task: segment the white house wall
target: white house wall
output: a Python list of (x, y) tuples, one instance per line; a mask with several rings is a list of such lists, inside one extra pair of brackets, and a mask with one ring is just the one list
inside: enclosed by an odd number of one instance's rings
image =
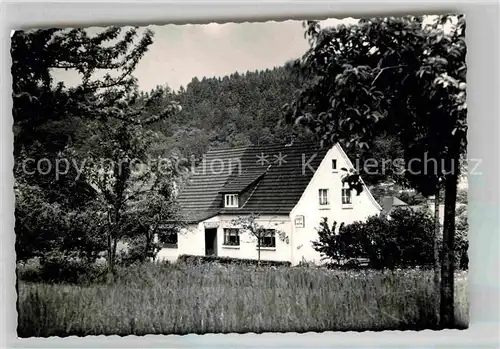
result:
[(176, 261), (179, 255), (178, 250), (178, 248), (161, 248), (156, 257), (157, 262), (158, 261), (168, 261), (172, 262)]
[(163, 248), (158, 252), (157, 256), (157, 260), (161, 261), (163, 260), (172, 261), (176, 261), (179, 255), (185, 254), (194, 255), (204, 255), (205, 251), (204, 244), (204, 233), (200, 234), (198, 231), (201, 223), (197, 224), (193, 224), (189, 225), (181, 230), (178, 234), (178, 241), (177, 248)]
[[(220, 216), (220, 225), (217, 232), (217, 248), (219, 256), (239, 258), (258, 259), (257, 239), (248, 232), (240, 231), (240, 246), (223, 246), (224, 234), (223, 228), (237, 227), (231, 222), (236, 216), (225, 216)], [(291, 260), (291, 245), (285, 241), (281, 240), (277, 233), (276, 240), (276, 248), (269, 248), (261, 247), (260, 260), (287, 261)], [(289, 242), (291, 233), (291, 224), (288, 216), (266, 216), (262, 215), (256, 222), (262, 226), (271, 229), (275, 229), (284, 232)]]
[[(350, 169), (352, 165), (343, 152), (338, 146), (334, 146), (325, 156), (298, 203), (291, 212), (290, 216), (292, 223), (292, 244), (291, 248), (292, 258), (292, 264), (297, 264), (303, 261), (317, 263), (321, 263), (321, 257), (319, 253), (312, 248), (312, 241), (318, 240), (318, 234), (317, 230), (323, 217), (327, 217), (330, 226), (337, 220), (337, 227), (343, 222), (347, 224), (357, 221), (364, 221), (368, 216), (380, 214), (380, 206), (376, 203), (366, 187), (358, 197), (355, 191), (352, 192), (352, 204), (350, 208), (343, 208), (341, 194), (342, 184), (341, 179), (342, 173), (341, 168), (344, 167)], [(320, 206), (318, 194), (319, 189), (329, 189), (329, 199), (330, 205), (326, 207)], [(295, 227), (294, 221), (297, 216), (304, 216), (304, 228)], [(332, 169), (332, 159), (336, 159), (337, 165), (335, 170)]]
[[(240, 246), (224, 246), (224, 228), (237, 228), (231, 221), (238, 216), (232, 216), (226, 215), (213, 217), (197, 224), (191, 225), (181, 231), (178, 236), (178, 244), (177, 248), (164, 248), (160, 250), (157, 256), (157, 260), (162, 260), (175, 261), (181, 254), (205, 256), (205, 224), (217, 225), (217, 256), (247, 259), (258, 259), (257, 243), (255, 238), (247, 232), (240, 232)], [(288, 216), (261, 216), (257, 221), (260, 225), (284, 232), (288, 239), (288, 243), (276, 236), (276, 248), (261, 248), (261, 260), (291, 261), (291, 247), (290, 242), (291, 228), (291, 224)]]

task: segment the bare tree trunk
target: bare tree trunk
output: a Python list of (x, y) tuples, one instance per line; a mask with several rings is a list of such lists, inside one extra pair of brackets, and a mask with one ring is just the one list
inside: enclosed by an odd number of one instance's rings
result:
[(440, 262), (439, 239), (441, 234), (440, 213), (439, 209), (441, 201), (440, 192), (440, 185), (438, 184), (435, 196), (434, 209), (434, 222), (435, 224), (433, 240), (434, 264), (434, 290), (436, 298), (436, 325), (440, 324), (439, 323), (440, 299)]
[(149, 227), (146, 233), (146, 241), (145, 248), (142, 259), (141, 261), (144, 262), (148, 257), (149, 259), (149, 254), (152, 243), (151, 239), (152, 239), (150, 230)]
[(107, 275), (107, 281), (111, 283), (112, 282), (114, 281), (114, 267), (113, 248), (113, 244), (112, 240), (111, 231), (108, 232), (107, 247), (107, 264), (108, 268)]
[(114, 221), (113, 223), (109, 211), (108, 214), (110, 218), (109, 221), (109, 229), (107, 238), (107, 249), (108, 263), (107, 282), (113, 282), (114, 280), (115, 272), (117, 243), (116, 232), (117, 224), (119, 217), (119, 208), (115, 207), (113, 217), (114, 215)]
[(455, 222), (455, 213), (457, 193), (457, 178), (456, 168), (454, 171), (446, 176), (445, 183), (445, 209), (444, 218), (443, 241), (443, 250), (441, 272), (440, 316), (440, 328), (446, 328), (453, 327), (455, 323), (454, 314), (454, 269), (455, 271), (454, 250)]
[(262, 239), (258, 238), (258, 247), (257, 245), (258, 253), (258, 266), (260, 266), (261, 262), (260, 263), (261, 253), (261, 240)]
[(118, 241), (116, 237), (115, 236), (113, 243), (113, 274), (114, 274), (116, 270), (115, 271), (116, 261), (117, 244)]
[(113, 259), (112, 250), (112, 231), (114, 227), (113, 226), (112, 221), (111, 214), (108, 210), (108, 221), (107, 242), (107, 276), (106, 274), (107, 282), (109, 283), (113, 282), (113, 271), (114, 267), (112, 259)]

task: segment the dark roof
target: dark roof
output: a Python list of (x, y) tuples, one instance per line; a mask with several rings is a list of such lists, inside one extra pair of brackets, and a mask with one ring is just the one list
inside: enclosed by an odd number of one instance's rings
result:
[[(198, 222), (220, 214), (247, 214), (251, 213), (270, 214), (288, 214), (299, 200), (319, 165), (329, 149), (321, 149), (315, 144), (306, 144), (302, 143), (290, 146), (282, 145), (252, 146), (240, 148), (207, 151), (204, 159), (191, 176), (189, 182), (180, 194), (178, 198), (184, 216), (188, 222)], [(222, 207), (222, 192), (235, 191), (239, 192), (251, 187), (242, 199), (241, 207), (228, 209)], [(279, 164), (280, 154), (283, 161)], [(311, 166), (303, 166), (303, 163)]]
[(386, 215), (390, 213), (393, 209), (397, 207), (408, 206), (407, 204), (398, 198), (394, 196), (384, 196), (382, 200), (382, 209), (381, 214)]
[(228, 180), (227, 184), (219, 191), (222, 193), (238, 193), (243, 191), (252, 184), (258, 180), (266, 173), (267, 169), (265, 170), (260, 169), (258, 170), (252, 170), (243, 172), (239, 175), (231, 176)]

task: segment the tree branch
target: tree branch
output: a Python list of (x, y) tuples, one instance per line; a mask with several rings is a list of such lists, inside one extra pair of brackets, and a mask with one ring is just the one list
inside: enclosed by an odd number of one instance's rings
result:
[(392, 66), (381, 68), (379, 72), (374, 79), (371, 84), (373, 86), (376, 81), (385, 70), (393, 69), (404, 68), (402, 67), (407, 67), (407, 65), (400, 65), (396, 66)]

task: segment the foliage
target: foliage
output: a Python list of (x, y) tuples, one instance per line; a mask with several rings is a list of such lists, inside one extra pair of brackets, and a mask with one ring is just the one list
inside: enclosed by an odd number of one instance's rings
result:
[(18, 264), (17, 269), (18, 280), (25, 282), (39, 282), (55, 284), (94, 285), (105, 280), (106, 269), (104, 264), (92, 263), (85, 259), (71, 258), (64, 257), (57, 253), (49, 252), (44, 256), (44, 260), (37, 264), (32, 260)]
[[(294, 117), (296, 122), (313, 130), (323, 143), (331, 144), (340, 141), (348, 149), (352, 145), (360, 149), (367, 149), (380, 134), (395, 135), (405, 147), (406, 160), (413, 158), (420, 147), (430, 150), (430, 154), (442, 158), (452, 139), (465, 148), (465, 63), (464, 18), (460, 15), (449, 33), (445, 33), (443, 25), (450, 18), (441, 16), (435, 23), (423, 24), (423, 17), (408, 16), (399, 18), (369, 18), (349, 27), (342, 25), (337, 27), (320, 30), (315, 22), (310, 22), (307, 31), (312, 45), (299, 62), (302, 73), (308, 78), (308, 82), (291, 109), (290, 116)], [(432, 151), (432, 143), (437, 151)]]
[[(86, 120), (105, 120), (111, 118), (123, 118), (123, 111), (119, 106), (119, 100), (131, 90), (135, 83), (135, 79), (131, 73), (152, 42), (153, 33), (147, 29), (140, 39), (136, 42), (137, 28), (130, 28), (124, 34), (122, 28), (110, 27), (91, 37), (85, 29), (80, 28), (68, 30), (54, 28), (28, 31), (16, 31), (12, 37), (11, 53), (12, 59), (14, 135), (15, 162), (17, 166), (27, 157), (38, 159), (45, 157), (52, 160), (72, 142), (79, 139), (86, 139), (90, 133), (80, 131)], [(58, 69), (71, 70), (77, 72), (81, 79), (80, 83), (73, 87), (66, 87), (63, 82), (54, 81), (52, 72)], [(36, 172), (26, 177), (31, 181), (41, 181), (47, 183)], [(95, 77), (100, 72), (107, 72), (103, 77)]]
[(468, 237), (469, 227), (468, 222), (467, 207), (466, 203), (457, 206), (456, 215), (456, 228), (455, 245), (456, 257), (455, 261), (456, 265), (460, 267), (460, 269), (468, 269), (468, 253), (469, 243)]
[[(92, 232), (96, 232), (101, 221), (96, 213), (84, 208), (94, 205), (95, 191), (85, 180), (84, 175), (78, 176), (74, 166), (62, 166), (59, 176), (52, 172), (45, 173), (46, 168), (36, 169), (35, 161), (47, 159), (52, 166), (62, 158), (72, 158), (73, 149), (67, 148), (76, 140), (86, 140), (89, 134), (81, 131), (85, 120), (104, 118), (112, 114), (115, 102), (102, 98), (111, 90), (118, 98), (136, 81), (130, 74), (152, 41), (152, 32), (146, 31), (136, 45), (134, 38), (138, 32), (133, 27), (121, 37), (122, 28), (111, 27), (92, 37), (83, 29), (64, 30), (55, 28), (29, 31), (18, 31), (13, 34), (11, 48), (13, 85), (14, 147), (16, 188), (16, 229), (18, 258), (24, 259), (60, 245), (63, 239), (74, 234), (80, 237), (87, 237)], [(67, 87), (61, 82), (55, 84), (52, 74), (54, 69), (73, 69), (82, 77), (81, 83), (74, 87)], [(118, 75), (106, 74), (104, 79), (93, 79), (93, 73), (107, 69)], [(91, 214), (83, 225), (70, 224), (70, 220), (81, 223), (83, 215)], [(68, 226), (74, 231), (68, 233)]]
[(370, 267), (378, 269), (389, 268), (429, 267), (433, 265), (433, 236), (434, 224), (432, 218), (424, 211), (416, 211), (408, 209), (397, 209), (392, 212), (390, 221), (384, 217), (374, 216), (368, 218), (366, 222), (356, 222), (346, 225), (341, 224), (337, 232), (335, 221), (331, 228), (325, 218), (322, 222), (318, 232), (319, 240), (312, 243), (313, 247), (324, 256), (339, 263), (350, 259), (361, 258), (369, 258)]
[(371, 193), (377, 202), (382, 203), (383, 198), (386, 196), (395, 196), (407, 204), (411, 206), (415, 206), (425, 204), (427, 203), (427, 199), (421, 194), (414, 190), (406, 190), (404, 187), (393, 182), (386, 182), (384, 183), (379, 183), (370, 187), (369, 189)]
[[(41, 235), (36, 223), (43, 223), (40, 218), (30, 213), (31, 206), (39, 205), (56, 229), (51, 236), (43, 236), (51, 246), (30, 247), (32, 254), (44, 250), (58, 250), (63, 256), (72, 248), (81, 254), (83, 250), (93, 258), (101, 251), (104, 243), (110, 272), (114, 270), (117, 242), (133, 232), (145, 235), (148, 242), (150, 230), (143, 227), (154, 219), (165, 219), (171, 199), (161, 203), (149, 197), (156, 206), (167, 205), (164, 211), (151, 209), (133, 221), (132, 212), (140, 195), (155, 195), (155, 184), (166, 178), (170, 179), (176, 175), (171, 164), (160, 177), (150, 163), (151, 146), (160, 136), (145, 126), (171, 116), (181, 109), (174, 100), (159, 104), (162, 96), (157, 92), (147, 96), (138, 92), (136, 81), (132, 74), (138, 63), (152, 42), (153, 33), (147, 29), (136, 42), (137, 27), (122, 32), (121, 28), (110, 27), (93, 36), (84, 29), (63, 30), (57, 29), (17, 32), (12, 37), (13, 83), (16, 179), (24, 184), (19, 187), (17, 197), (22, 201), (17, 205), (16, 216), (20, 222), (16, 225), (21, 244), (31, 235)], [(61, 158), (66, 161), (62, 178), (38, 171), (26, 172), (26, 161), (44, 159), (54, 162)], [(53, 69), (70, 69), (77, 72), (82, 80), (74, 87), (67, 87), (62, 83), (54, 84)], [(42, 199), (35, 199), (23, 189), (38, 187)], [(19, 257), (30, 257), (27, 249)], [(145, 253), (148, 257), (151, 251), (147, 246)], [(133, 166), (140, 161), (139, 170)], [(96, 78), (103, 71), (104, 77)]]
[[(153, 240), (161, 222), (170, 221), (179, 221), (178, 210), (172, 192), (172, 181), (177, 174), (177, 169), (173, 163), (162, 158), (151, 159), (148, 152), (155, 139), (155, 133), (144, 128), (142, 124), (128, 123), (121, 121), (117, 124), (99, 121), (97, 131), (94, 138), (89, 141), (90, 146), (85, 156), (97, 159), (110, 159), (109, 163), (102, 167), (86, 167), (87, 175), (98, 194), (99, 200), (107, 207), (108, 227), (106, 233), (108, 241), (107, 257), (111, 273), (114, 269), (118, 241), (126, 240), (136, 246), (143, 245), (142, 254), (136, 255), (140, 259), (153, 258), (159, 250), (159, 245)], [(134, 104), (130, 101), (129, 108)], [(139, 251), (133, 247), (132, 251)]]
[(260, 71), (249, 71), (243, 74), (235, 73), (222, 77), (213, 77), (193, 78), (188, 84), (177, 91), (173, 91), (167, 86), (159, 86), (144, 95), (157, 94), (160, 98), (157, 104), (161, 105), (171, 100), (179, 101), (183, 108), (175, 117), (161, 121), (153, 126), (152, 129), (163, 134), (166, 140), (163, 146), (163, 152), (173, 152), (181, 158), (190, 160), (192, 155), (197, 162), (209, 147), (230, 147), (289, 142), (294, 137), (291, 126), (283, 123), (281, 117), (281, 109), (284, 103), (292, 98), (300, 86), (301, 78), (294, 70), (292, 65)]
[(141, 262), (148, 260), (154, 260), (157, 254), (160, 250), (163, 242), (171, 235), (179, 234), (184, 225), (180, 215), (180, 209), (172, 192), (171, 183), (163, 183), (158, 190), (147, 191), (142, 198), (134, 203), (124, 218), (125, 231), (124, 240), (128, 245), (129, 250), (125, 258), (124, 262), (128, 263)]
[(468, 190), (466, 189), (459, 189), (457, 192), (457, 204), (467, 205), (468, 201)]
[(16, 257), (19, 262), (34, 257), (44, 258), (49, 252), (57, 253), (61, 256), (74, 256), (94, 262), (99, 252), (105, 250), (105, 244), (103, 236), (103, 229), (106, 221), (93, 206), (67, 211), (60, 204), (47, 202), (45, 194), (38, 186), (27, 184), (23, 182), (18, 182), (15, 189), (16, 199), (15, 213), (16, 219), (15, 229), (16, 235)]

